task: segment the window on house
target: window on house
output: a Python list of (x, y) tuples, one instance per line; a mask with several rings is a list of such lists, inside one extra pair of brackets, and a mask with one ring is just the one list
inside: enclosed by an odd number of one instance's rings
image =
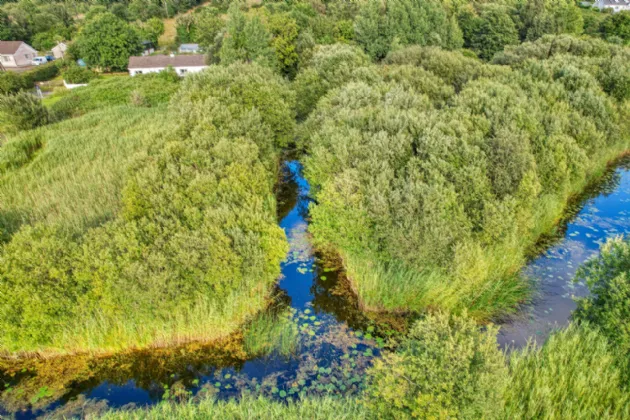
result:
[(25, 58), (28, 59), (30, 59), (31, 58), (29, 54), (25, 54)]
[(135, 73), (136, 75), (141, 74), (143, 74), (143, 72), (138, 70), (136, 70)]
[(8, 56), (2, 56), (2, 61), (6, 62), (10, 62), (11, 60), (12, 59)]
[(180, 69), (180, 74), (182, 74), (182, 75), (186, 73), (187, 71), (187, 69)]

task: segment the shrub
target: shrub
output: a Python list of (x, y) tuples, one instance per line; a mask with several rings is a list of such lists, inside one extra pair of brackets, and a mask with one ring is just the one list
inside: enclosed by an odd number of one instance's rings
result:
[(74, 84), (84, 84), (95, 78), (96, 76), (92, 71), (86, 68), (81, 67), (77, 65), (71, 65), (64, 70), (62, 74), (64, 79), (67, 83)]
[(497, 328), (490, 326), (481, 331), (475, 322), (463, 316), (451, 316), (438, 312), (417, 322), (395, 353), (384, 356), (382, 360), (377, 360), (369, 372), (369, 383), (364, 402), (376, 417), (397, 419), (414, 417), (427, 418), (495, 418), (500, 414), (502, 406), (501, 396), (507, 379), (507, 371), (503, 354), (497, 347), (496, 340)]
[(624, 354), (630, 354), (630, 244), (620, 237), (609, 240), (602, 248), (599, 256), (589, 261), (579, 269), (575, 279), (585, 281), (590, 291), (590, 296), (577, 299), (578, 306), (573, 315), (576, 320), (583, 322), (587, 322), (600, 328), (601, 332)]
[(336, 44), (329, 46), (319, 46), (305, 68), (298, 73), (293, 85), (299, 99), (297, 106), (298, 117), (303, 118), (314, 109), (319, 99), (329, 91), (351, 81), (368, 79), (375, 80), (379, 78), (374, 70), (371, 78), (370, 71), (366, 71), (369, 61), (368, 57), (358, 48), (343, 44)]
[(553, 334), (541, 349), (532, 343), (525, 349), (511, 355), (509, 364), (510, 376), (510, 383), (505, 392), (505, 411), (504, 418), (544, 418), (548, 419), (609, 418), (627, 418), (630, 414), (630, 400), (627, 392), (622, 390), (623, 384), (620, 370), (616, 363), (614, 349), (610, 347), (605, 337), (595, 329), (584, 326), (573, 325), (568, 328)]
[(24, 77), (25, 77), (32, 82), (47, 81), (52, 79), (59, 74), (60, 67), (63, 62), (61, 61), (52, 61), (54, 62), (47, 63), (43, 65), (37, 66), (35, 68), (24, 73)]
[(16, 93), (22, 90), (31, 88), (33, 86), (31, 81), (25, 78), (21, 75), (15, 72), (9, 71), (0, 72), (0, 93), (5, 94), (11, 94)]
[(27, 130), (49, 123), (49, 113), (38, 98), (27, 92), (21, 92), (14, 95), (5, 95), (0, 97), (0, 121), (16, 131), (23, 130)]

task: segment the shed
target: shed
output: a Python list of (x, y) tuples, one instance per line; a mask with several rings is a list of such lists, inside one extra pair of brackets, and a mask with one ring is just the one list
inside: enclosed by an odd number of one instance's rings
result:
[(201, 50), (199, 44), (193, 43), (189, 43), (187, 44), (181, 44), (178, 49), (179, 53), (197, 53), (201, 52)]

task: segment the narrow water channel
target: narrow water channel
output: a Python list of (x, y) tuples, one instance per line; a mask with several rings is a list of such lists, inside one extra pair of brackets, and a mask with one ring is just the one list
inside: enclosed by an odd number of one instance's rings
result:
[[(296, 161), (287, 161), (283, 167), (284, 180), (280, 184), (278, 193), (280, 226), (286, 231), (291, 250), (282, 265), (282, 276), (279, 282), (277, 310), (285, 311), (297, 330), (297, 345), (291, 354), (283, 355), (277, 352), (249, 359), (226, 351), (219, 354), (205, 345), (195, 344), (170, 349), (148, 350), (105, 358), (71, 357), (38, 362), (36, 368), (8, 375), (0, 371), (0, 414), (12, 414), (18, 419), (35, 418), (44, 414), (66, 416), (96, 412), (103, 409), (151, 405), (165, 399), (199, 397), (207, 395), (228, 398), (247, 393), (280, 399), (297, 398), (301, 396), (331, 394), (346, 395), (360, 392), (366, 368), (380, 355), (385, 340), (375, 332), (375, 326), (362, 314), (339, 273), (321, 265), (311, 246), (307, 230), (308, 220), (309, 186), (301, 173), (301, 165)], [(615, 235), (630, 234), (630, 165), (626, 160), (599, 187), (588, 192), (583, 201), (575, 205), (574, 215), (559, 234), (555, 243), (525, 268), (525, 273), (537, 282), (539, 292), (533, 304), (523, 310), (522, 314), (501, 329), (498, 340), (502, 346), (520, 347), (533, 337), (542, 342), (552, 329), (566, 324), (575, 305), (572, 298), (586, 294), (585, 286), (571, 283), (576, 268), (596, 252), (606, 239)]]
[(219, 398), (239, 397), (243, 392), (280, 399), (295, 398), (306, 395), (328, 394), (351, 395), (362, 389), (365, 370), (380, 353), (384, 343), (382, 337), (376, 337), (375, 328), (361, 313), (356, 302), (345, 287), (339, 273), (320, 264), (311, 247), (307, 229), (308, 223), (309, 185), (302, 175), (300, 162), (288, 161), (283, 166), (283, 178), (278, 193), (280, 226), (285, 230), (291, 248), (281, 268), (282, 274), (278, 286), (276, 310), (288, 313), (297, 333), (297, 345), (291, 354), (285, 355), (275, 352), (248, 360), (233, 357), (228, 353), (220, 356), (204, 354), (204, 347), (187, 346), (169, 351), (146, 350), (131, 356), (117, 356), (96, 360), (69, 358), (41, 362), (46, 366), (36, 372), (25, 372), (3, 380), (5, 389), (0, 400), (5, 413), (13, 413), (17, 419), (35, 418), (43, 414), (65, 416), (100, 409), (152, 405), (166, 398), (215, 395)]
[(567, 223), (562, 226), (556, 241), (524, 269), (524, 274), (534, 281), (537, 291), (532, 304), (523, 309), (522, 313), (510, 323), (502, 326), (497, 340), (502, 347), (519, 348), (527, 344), (528, 340), (535, 339), (538, 344), (542, 344), (553, 330), (568, 325), (572, 311), (577, 307), (574, 298), (584, 296), (589, 292), (585, 284), (573, 282), (576, 271), (584, 262), (598, 253), (600, 247), (609, 238), (620, 235), (630, 235), (630, 160), (624, 159), (615, 170), (609, 172), (601, 183), (584, 194), (583, 198), (570, 209)]

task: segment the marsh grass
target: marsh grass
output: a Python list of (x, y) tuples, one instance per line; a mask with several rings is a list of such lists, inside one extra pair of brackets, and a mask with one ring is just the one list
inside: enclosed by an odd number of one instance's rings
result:
[[(95, 354), (109, 354), (133, 349), (169, 347), (194, 342), (213, 342), (239, 333), (240, 328), (268, 305), (268, 293), (253, 285), (245, 285), (233, 290), (225, 297), (218, 299), (212, 296), (200, 296), (197, 301), (166, 315), (159, 316), (149, 311), (140, 311), (115, 317), (107, 316), (100, 312), (93, 312), (89, 315), (70, 324), (64, 325), (60, 334), (55, 335), (49, 346), (29, 348), (28, 344), (19, 342), (1, 343), (2, 348), (14, 351), (11, 356), (34, 357), (45, 357), (49, 355), (76, 354), (88, 353)], [(287, 323), (283, 324), (276, 321), (258, 323), (265, 326), (253, 337), (266, 339), (265, 345), (258, 343), (258, 349), (289, 349), (289, 335), (283, 336), (289, 330)], [(282, 344), (269, 341), (282, 337)], [(28, 351), (16, 351), (28, 348)]]
[(150, 147), (158, 147), (167, 134), (169, 125), (165, 120), (165, 108), (144, 109), (122, 106), (91, 113), (85, 116), (20, 134), (9, 139), (0, 150), (0, 229), (9, 233), (16, 231), (22, 224), (40, 222), (59, 225), (75, 233), (108, 220), (117, 213), (121, 202), (121, 193), (128, 164)]
[(620, 157), (626, 155), (627, 141), (620, 141), (618, 145), (595, 159), (582, 179), (556, 195), (549, 194), (540, 197), (535, 207), (536, 211), (532, 225), (527, 235), (505, 239), (491, 246), (483, 247), (475, 243), (469, 243), (459, 248), (452, 267), (428, 267), (414, 268), (397, 261), (383, 262), (375, 255), (357, 254), (342, 251), (342, 258), (349, 277), (364, 309), (379, 312), (419, 312), (440, 308), (459, 313), (466, 308), (470, 316), (482, 321), (506, 317), (518, 310), (519, 306), (528, 302), (533, 294), (534, 282), (522, 274), (521, 270), (529, 258), (534, 257), (540, 250), (540, 241), (553, 236), (553, 232), (561, 230), (570, 207), (580, 202), (580, 198), (598, 183)]
[(350, 398), (344, 399), (328, 397), (318, 398), (307, 398), (299, 401), (279, 402), (263, 398), (244, 397), (240, 400), (218, 401), (212, 398), (205, 398), (198, 402), (191, 400), (187, 402), (178, 404), (163, 402), (152, 408), (123, 411), (109, 411), (101, 415), (87, 417), (90, 419), (117, 420), (164, 419), (244, 419), (293, 419), (297, 420), (308, 419), (361, 419), (372, 418), (358, 400)]
[(268, 355), (274, 353), (284, 356), (288, 356), (296, 353), (299, 342), (299, 331), (293, 316), (293, 310), (287, 310), (277, 313), (270, 311), (264, 311), (254, 318), (249, 324), (245, 326), (244, 337), (244, 346), (245, 350), (249, 355), (254, 356)]
[(621, 371), (617, 364), (615, 352), (601, 333), (586, 326), (578, 326), (574, 324), (566, 329), (553, 334), (541, 349), (533, 343), (523, 350), (511, 354), (509, 366), (511, 381), (505, 393), (505, 418), (585, 419), (590, 418), (628, 418), (630, 414), (630, 396), (624, 388)]

